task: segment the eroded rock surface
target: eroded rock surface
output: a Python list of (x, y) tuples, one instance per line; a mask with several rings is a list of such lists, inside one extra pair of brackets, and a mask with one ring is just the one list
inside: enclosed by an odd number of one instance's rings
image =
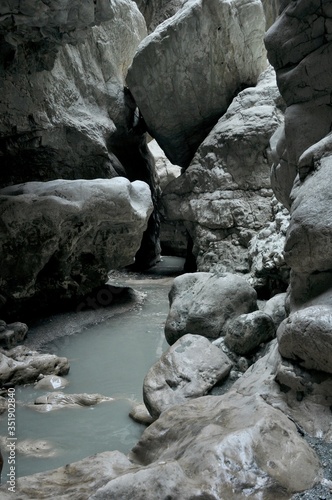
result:
[(187, 334), (182, 337), (167, 350), (148, 372), (143, 382), (143, 394), (144, 402), (152, 416), (156, 418), (164, 411), (172, 406), (206, 394), (215, 384), (226, 378), (232, 368), (232, 362), (219, 348), (210, 343), (208, 339), (198, 335)]
[(258, 348), (261, 343), (264, 343), (272, 339), (275, 335), (275, 327), (272, 318), (267, 314), (261, 311), (255, 311), (251, 313), (240, 315), (229, 322), (226, 329), (225, 344), (237, 354), (244, 355), (248, 354)]
[(114, 400), (114, 398), (107, 397), (100, 394), (88, 394), (84, 393), (80, 394), (66, 394), (62, 392), (53, 392), (39, 397), (35, 400), (34, 405), (30, 405), (30, 407), (40, 412), (47, 412), (64, 408), (74, 408), (79, 406), (84, 407), (93, 406), (100, 403)]
[(69, 371), (69, 363), (67, 358), (49, 354), (42, 354), (31, 350), (23, 346), (18, 346), (8, 351), (0, 350), (0, 383), (15, 385), (35, 382), (40, 374), (45, 374), (66, 375)]
[(258, 231), (274, 218), (275, 210), (273, 203), (270, 179), (270, 164), (268, 158), (269, 140), (274, 131), (283, 121), (283, 112), (284, 106), (277, 87), (273, 70), (270, 68), (261, 75), (256, 87), (246, 89), (239, 93), (220, 120), (200, 146), (188, 169), (179, 177), (166, 187), (162, 200), (163, 215), (166, 221), (184, 224), (193, 241), (193, 250), (199, 271), (231, 271), (247, 273), (250, 267), (249, 256), (249, 243)]
[(1, 158), (0, 179), (1, 186), (34, 180), (50, 180), (58, 178), (73, 179), (104, 177), (108, 178), (124, 174), (124, 168), (112, 152), (109, 144), (113, 135), (117, 135), (118, 144), (128, 140), (129, 130), (133, 128), (135, 105), (124, 89), (126, 73), (139, 43), (146, 35), (145, 21), (134, 3), (128, 0), (88, 1), (42, 2), (34, 0), (28, 2), (2, 1), (0, 7), (1, 16), (0, 21), (0, 84), (2, 91), (0, 110), (2, 118), (0, 126), (0, 154)]
[(28, 329), (27, 325), (23, 323), (19, 322), (12, 323), (7, 325), (4, 321), (0, 320), (0, 346), (9, 349), (24, 341), (27, 335)]
[(255, 84), (259, 75), (266, 66), (265, 50), (262, 41), (265, 28), (265, 20), (261, 2), (254, 0), (243, 1), (239, 0), (226, 1), (222, 0), (197, 0), (186, 3), (185, 8), (159, 26), (154, 32), (144, 39), (139, 47), (127, 76), (127, 82), (147, 125), (149, 132), (158, 142), (171, 162), (184, 168), (188, 166), (197, 148), (226, 109), (241, 87)]
[(169, 296), (170, 308), (165, 327), (165, 334), (167, 341), (171, 344), (187, 333), (196, 334), (211, 338), (217, 338), (225, 334), (225, 328), (229, 320), (241, 314), (249, 313), (257, 309), (257, 296), (255, 291), (242, 276), (228, 273), (218, 275), (198, 272), (200, 273), (189, 273), (175, 278)]
[(109, 180), (104, 179), (68, 181), (61, 180), (44, 183), (30, 183), (6, 188), (0, 191), (1, 236), (0, 255), (1, 294), (7, 299), (7, 308), (15, 301), (34, 298), (47, 305), (50, 300), (62, 300), (83, 295), (107, 281), (107, 274), (110, 269), (131, 264), (139, 247), (152, 207), (149, 187), (141, 181), (129, 182), (126, 178), (119, 177)]

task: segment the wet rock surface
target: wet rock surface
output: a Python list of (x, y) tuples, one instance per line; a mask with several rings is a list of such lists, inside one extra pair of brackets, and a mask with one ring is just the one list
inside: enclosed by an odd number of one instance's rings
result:
[(170, 308), (165, 327), (165, 334), (167, 342), (172, 344), (182, 336), (188, 333), (201, 335), (210, 338), (218, 338), (226, 333), (225, 328), (229, 320), (241, 314), (249, 313), (257, 309), (257, 296), (255, 290), (240, 276), (229, 273), (217, 274), (203, 273), (190, 273), (177, 277), (174, 281), (169, 294)]
[(47, 412), (64, 408), (86, 407), (93, 406), (100, 403), (114, 400), (114, 398), (107, 397), (100, 394), (67, 394), (60, 392), (53, 392), (39, 397), (35, 400), (34, 405), (30, 405), (30, 408), (40, 412)]
[(143, 385), (143, 396), (144, 402), (152, 417), (157, 418), (164, 411), (172, 406), (206, 394), (214, 385), (227, 377), (232, 367), (232, 363), (228, 357), (208, 340), (202, 336), (187, 334), (182, 337), (169, 348), (147, 373)]
[(17, 384), (22, 384), (35, 382), (40, 374), (66, 375), (69, 371), (69, 361), (65, 358), (49, 354), (41, 354), (36, 351), (33, 351), (23, 346), (18, 346), (8, 351), (0, 350), (0, 380), (1, 384), (9, 384), (13, 386)]

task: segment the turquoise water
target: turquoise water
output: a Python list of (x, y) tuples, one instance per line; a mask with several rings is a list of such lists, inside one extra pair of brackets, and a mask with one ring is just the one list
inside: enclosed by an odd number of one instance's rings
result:
[[(142, 402), (142, 385), (145, 374), (168, 346), (164, 338), (164, 326), (168, 311), (168, 293), (172, 281), (171, 277), (159, 279), (157, 274), (149, 279), (131, 280), (129, 286), (135, 285), (135, 289), (146, 294), (144, 305), (114, 316), (101, 323), (81, 329), (77, 326), (77, 333), (63, 336), (43, 346), (43, 351), (67, 357), (70, 362), (70, 372), (66, 377), (70, 383), (62, 392), (69, 393), (98, 393), (115, 398), (115, 401), (102, 403), (92, 407), (68, 408), (45, 413), (40, 413), (23, 405), (18, 405), (16, 413), (16, 421), (18, 444), (24, 440), (47, 440), (49, 448), (44, 456), (36, 457), (17, 452), (16, 464), (18, 477), (58, 467), (101, 451), (116, 450), (127, 453), (138, 440), (145, 427), (133, 421), (128, 415), (133, 402)], [(16, 400), (22, 402), (32, 402), (45, 392), (28, 387), (16, 387)], [(0, 424), (0, 436), (6, 436), (6, 418), (2, 418)], [(80, 324), (79, 313), (68, 316), (68, 322)], [(6, 456), (4, 452), (4, 460), (3, 479), (7, 471)], [(35, 333), (31, 330), (30, 337)]]

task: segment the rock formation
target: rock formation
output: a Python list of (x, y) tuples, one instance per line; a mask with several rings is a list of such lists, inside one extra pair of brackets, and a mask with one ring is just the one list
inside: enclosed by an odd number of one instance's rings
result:
[(199, 271), (232, 271), (245, 273), (249, 271), (249, 243), (255, 234), (274, 218), (275, 209), (271, 205), (272, 193), (270, 186), (270, 167), (268, 156), (270, 137), (283, 121), (283, 103), (277, 88), (273, 71), (269, 69), (261, 77), (256, 87), (249, 88), (239, 93), (225, 113), (201, 145), (186, 172), (167, 186), (162, 199), (162, 210), (164, 218), (171, 223), (184, 223), (193, 241), (193, 251)]
[(107, 273), (112, 268), (131, 264), (140, 245), (142, 234), (146, 227), (148, 218), (152, 210), (152, 205), (149, 187), (139, 180), (131, 183), (125, 178), (119, 177), (112, 179), (82, 180), (70, 181), (60, 180), (43, 183), (29, 183), (5, 188), (0, 191), (1, 235), (0, 251), (1, 257), (1, 295), (7, 300), (6, 309), (17, 307), (19, 300), (23, 302), (32, 298), (46, 306), (51, 302), (65, 300), (75, 297), (83, 296), (95, 287), (107, 281)]
[(13, 385), (31, 383), (35, 382), (40, 374), (65, 375), (69, 372), (69, 364), (67, 359), (62, 357), (61, 358), (55, 355), (47, 354), (42, 354), (31, 350), (23, 346), (18, 346), (8, 351), (0, 350), (0, 384), (1, 386), (7, 383)]
[(219, 276), (211, 273), (198, 273), (185, 274), (175, 278), (169, 294), (170, 308), (165, 327), (166, 339), (170, 345), (187, 333), (202, 335), (211, 339), (215, 339), (225, 334), (225, 329), (229, 321), (236, 316), (254, 311), (257, 307), (257, 295), (254, 289), (240, 276), (229, 273), (224, 273)]
[(239, 0), (226, 1), (220, 0), (198, 0), (188, 2), (180, 12), (157, 27), (155, 31), (143, 40), (135, 56), (127, 77), (128, 85), (143, 116), (149, 132), (158, 142), (172, 163), (187, 168), (196, 150), (220, 117), (225, 111), (238, 91), (243, 87), (255, 84), (260, 73), (266, 66), (266, 57), (262, 39), (265, 25), (265, 21), (261, 2), (256, 0), (243, 1)]
[(102, 402), (113, 401), (114, 398), (107, 397), (100, 394), (66, 394), (62, 392), (53, 392), (37, 398), (36, 399), (33, 405), (30, 405), (30, 408), (40, 412), (47, 412), (56, 410), (64, 408), (72, 408), (94, 406)]

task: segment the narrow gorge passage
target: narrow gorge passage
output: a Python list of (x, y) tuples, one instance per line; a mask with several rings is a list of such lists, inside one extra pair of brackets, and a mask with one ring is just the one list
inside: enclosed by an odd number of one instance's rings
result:
[[(60, 391), (67, 394), (98, 393), (116, 400), (88, 407), (63, 408), (45, 413), (26, 407), (48, 391), (36, 390), (33, 385), (16, 386), (17, 410), (17, 471), (19, 477), (59, 467), (105, 450), (118, 450), (127, 454), (141, 436), (145, 426), (137, 423), (128, 416), (132, 405), (142, 401), (142, 384), (147, 371), (167, 347), (164, 335), (164, 326), (168, 311), (168, 294), (173, 277), (167, 275), (181, 272), (183, 258), (167, 257), (148, 274), (144, 275), (116, 272), (111, 284), (134, 287), (138, 298), (129, 305), (116, 305), (96, 311), (82, 312), (61, 314), (47, 319), (29, 330), (27, 346), (68, 358), (70, 362), (70, 371), (66, 378), (70, 383)], [(114, 315), (97, 324), (88, 325), (86, 321), (96, 321), (104, 314)], [(6, 477), (8, 465), (6, 458), (5, 446), (1, 446), (5, 460), (2, 478)], [(6, 435), (6, 420), (2, 419), (0, 426), (0, 435)], [(44, 343), (52, 335), (56, 337), (53, 341)]]

